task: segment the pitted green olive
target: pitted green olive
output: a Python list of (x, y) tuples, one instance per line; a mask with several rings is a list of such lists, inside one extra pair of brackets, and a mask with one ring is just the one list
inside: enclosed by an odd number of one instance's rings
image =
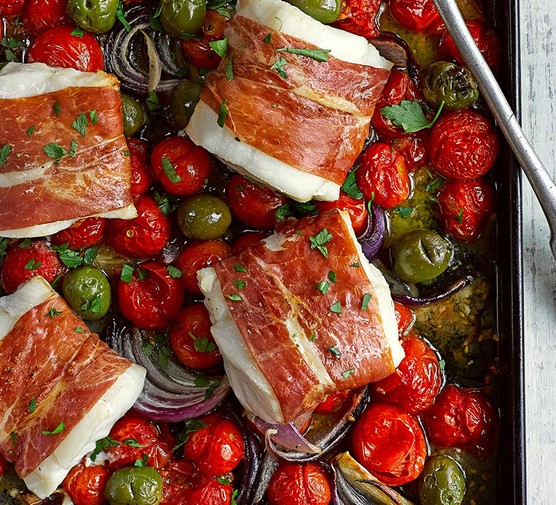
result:
[(199, 31), (203, 25), (206, 13), (206, 0), (160, 0), (160, 20), (164, 29), (168, 34), (179, 37), (183, 34), (193, 34)]
[(461, 505), (465, 495), (465, 478), (462, 470), (458, 464), (451, 458), (447, 456), (436, 456), (427, 460), (420, 480), (419, 487), (420, 502), (424, 505)]
[(94, 320), (102, 318), (109, 311), (111, 303), (111, 290), (109, 282), (105, 275), (97, 268), (90, 266), (83, 266), (66, 274), (62, 286), (62, 291), (65, 298), (72, 309), (82, 317), (87, 320)]
[(190, 197), (183, 201), (177, 212), (178, 225), (183, 234), (189, 238), (205, 240), (215, 239), (221, 237), (227, 230), (231, 222), (231, 213), (226, 203), (221, 199), (215, 196), (207, 194), (199, 194)]
[(69, 15), (75, 23), (79, 27), (86, 31), (97, 33), (106, 33), (115, 25), (117, 14), (118, 0), (69, 0), (67, 6), (67, 11)]
[(162, 489), (163, 485), (161, 475), (154, 469), (145, 465), (145, 467), (127, 467), (121, 468), (115, 471), (107, 482), (105, 490), (105, 496), (110, 505), (158, 505), (162, 497)]
[(124, 133), (126, 137), (131, 137), (137, 133), (143, 124), (144, 120), (144, 113), (141, 104), (136, 100), (126, 94), (122, 93), (122, 108), (124, 124)]

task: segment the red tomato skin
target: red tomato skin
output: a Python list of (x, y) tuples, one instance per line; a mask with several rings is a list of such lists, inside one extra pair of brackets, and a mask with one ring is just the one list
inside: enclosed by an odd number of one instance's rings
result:
[[(160, 182), (168, 193), (179, 196), (189, 195), (198, 192), (203, 188), (211, 170), (211, 159), (209, 153), (201, 147), (197, 146), (190, 140), (184, 137), (175, 136), (163, 140), (156, 145), (151, 154), (151, 162), (156, 179)], [(162, 161), (165, 157), (173, 166), (176, 178), (176, 182), (172, 182), (164, 170)]]
[(420, 135), (414, 135), (392, 140), (392, 144), (395, 149), (404, 156), (408, 170), (412, 172), (425, 164), (428, 160), (428, 135), (422, 134)]
[(372, 384), (371, 388), (373, 400), (395, 406), (408, 413), (415, 414), (425, 411), (432, 405), (441, 388), (443, 379), (438, 358), (436, 354), (425, 342), (415, 335), (411, 334), (401, 338), (401, 343), (405, 352), (405, 356), (393, 374), (380, 381)]
[(417, 419), (394, 406), (375, 403), (369, 406), (357, 421), (352, 432), (351, 445), (354, 458), (382, 482), (390, 486), (398, 486), (415, 480), (423, 470), (427, 451), (426, 441), (423, 432)]
[(320, 213), (337, 208), (338, 209), (347, 211), (350, 217), (351, 223), (356, 235), (360, 235), (366, 230), (368, 218), (368, 213), (367, 208), (363, 199), (358, 200), (342, 192), (341, 191), (339, 199), (333, 202), (316, 202), (316, 206)]
[(210, 266), (227, 258), (232, 255), (232, 248), (226, 243), (220, 240), (208, 240), (189, 243), (184, 246), (176, 260), (176, 267), (182, 271), (182, 275), (180, 279), (183, 286), (189, 293), (196, 295), (202, 294), (197, 282), (197, 271), (203, 268)]
[(394, 69), (391, 72), (376, 106), (371, 123), (376, 132), (383, 138), (392, 139), (405, 137), (410, 134), (403, 132), (403, 129), (395, 125), (381, 113), (381, 109), (386, 106), (399, 105), (402, 100), (418, 100), (422, 98), (418, 88), (407, 73)]
[(457, 447), (480, 459), (488, 458), (494, 451), (496, 444), (496, 436), (499, 425), (499, 419), (498, 412), (487, 397), (480, 392), (468, 389), (464, 389), (454, 384), (448, 384), (438, 396), (433, 406), (425, 413), (424, 420), (426, 429), (430, 442), (437, 447)]
[(390, 13), (402, 27), (415, 32), (425, 32), (437, 26), (443, 22), (432, 0), (390, 0), (389, 5)]
[(51, 237), (51, 241), (54, 245), (58, 245), (68, 244), (68, 248), (76, 250), (93, 246), (102, 240), (107, 219), (95, 217), (90, 217), (79, 221), (64, 230), (59, 231)]
[(430, 160), (433, 167), (444, 177), (462, 180), (473, 180), (485, 175), (493, 165), (498, 152), (499, 142), (497, 134), (493, 131), (492, 124), (485, 117), (478, 113), (470, 110), (461, 110), (445, 114), (437, 121), (432, 130), (430, 140)]
[(236, 174), (228, 181), (226, 197), (233, 215), (248, 226), (261, 230), (272, 230), (276, 222), (276, 210), (288, 201), (286, 198), (273, 192), (273, 191), (240, 175)]
[(356, 180), (359, 188), (366, 200), (370, 200), (384, 208), (391, 208), (399, 206), (410, 196), (411, 183), (404, 157), (388, 144), (377, 142), (369, 147), (360, 157), (361, 165), (356, 173)]
[(379, 12), (380, 6), (380, 0), (350, 0), (345, 3), (341, 13), (340, 12), (339, 20), (334, 23), (335, 26), (341, 29), (364, 37), (368, 39), (377, 37), (380, 33), (376, 23), (376, 18)]
[(437, 198), (439, 209), (441, 224), (444, 231), (459, 239), (468, 241), (476, 239), (479, 235), (485, 223), (494, 212), (494, 192), (489, 182), (483, 178), (472, 181), (460, 181), (449, 179), (445, 182), (439, 193)]
[(185, 458), (193, 463), (202, 472), (208, 475), (217, 476), (229, 473), (240, 463), (244, 454), (244, 440), (238, 427), (231, 421), (217, 413), (213, 413), (199, 418), (207, 425), (191, 434), (183, 447), (183, 453)]
[(86, 72), (95, 72), (99, 70), (104, 70), (104, 64), (102, 50), (96, 38), (89, 33), (85, 32), (82, 37), (71, 34), (75, 27), (67, 24), (50, 28), (40, 34), (32, 43), (28, 50), (26, 58), (26, 62), (41, 62), (53, 67), (72, 68)]
[(37, 34), (49, 28), (65, 23), (69, 21), (67, 14), (67, 6), (68, 0), (28, 0), (28, 2), (23, 17), (24, 27), (28, 33)]
[(119, 219), (112, 219), (108, 221), (105, 232), (106, 242), (116, 253), (132, 258), (143, 258), (156, 256), (160, 254), (171, 238), (171, 222), (162, 212), (152, 197), (148, 195), (140, 195), (134, 203), (138, 213), (138, 217), (129, 220)]
[(398, 332), (400, 337), (404, 336), (410, 331), (414, 324), (416, 320), (416, 316), (413, 311), (409, 308), (398, 302), (394, 302), (394, 306), (396, 319), (398, 326)]
[[(110, 436), (121, 444), (107, 449), (107, 467), (110, 472), (122, 467), (132, 465), (138, 460), (142, 459), (144, 455), (148, 456), (147, 465), (159, 470), (169, 462), (173, 456), (173, 448), (177, 442), (165, 424), (160, 428), (140, 415), (129, 411), (124, 417), (117, 421), (110, 431)], [(125, 441), (135, 441), (142, 447), (134, 447), (127, 445)]]
[(237, 255), (248, 247), (252, 244), (256, 243), (268, 236), (268, 234), (263, 232), (248, 231), (242, 233), (236, 237), (234, 242), (232, 246), (232, 254)]
[(138, 196), (146, 193), (149, 189), (153, 181), (154, 175), (148, 159), (148, 143), (141, 139), (132, 138), (127, 139), (131, 168), (131, 191), (133, 196)]
[[(210, 318), (207, 310), (202, 303), (196, 303), (182, 308), (170, 329), (169, 343), (176, 356), (183, 364), (194, 369), (204, 369), (212, 367), (221, 363), (222, 359), (221, 355), (214, 342), (214, 338), (210, 332), (211, 324)], [(216, 347), (213, 351), (199, 351), (195, 346), (195, 339), (193, 337), (204, 337)]]
[(178, 279), (172, 278), (164, 264), (157, 262), (149, 262), (141, 265), (141, 269), (147, 274), (146, 278), (139, 279), (136, 270), (130, 283), (126, 282), (120, 279), (118, 283), (117, 292), (119, 306), (123, 315), (137, 327), (143, 329), (162, 329), (169, 325), (178, 314), (184, 300), (183, 290)]
[(340, 412), (344, 408), (347, 401), (349, 397), (350, 392), (347, 390), (341, 392), (330, 395), (314, 409), (314, 414), (331, 414)]
[(328, 505), (331, 501), (331, 489), (328, 477), (325, 471), (321, 465), (317, 463), (306, 463), (304, 464), (285, 462), (280, 464), (271, 478), (269, 484), (267, 495), (269, 505)]
[(0, 15), (7, 17), (18, 16), (22, 13), (25, 7), (26, 0), (0, 0)]
[[(478, 20), (466, 20), (466, 24), (473, 38), (490, 68), (495, 72), (500, 68), (501, 50), (499, 41), (495, 31), (488, 28), (485, 24)], [(450, 34), (445, 30), (442, 36), (439, 47), (439, 55), (445, 59), (454, 60), (460, 65), (466, 65)]]
[(71, 499), (74, 505), (103, 505), (107, 503), (103, 493), (107, 482), (111, 474), (106, 467), (98, 465), (85, 466), (82, 462), (72, 468), (62, 483), (62, 486)]
[[(6, 294), (12, 293), (21, 285), (33, 277), (38, 276), (44, 277), (47, 282), (51, 283), (59, 276), (63, 275), (67, 269), (59, 258), (57, 253), (53, 251), (45, 240), (34, 240), (29, 247), (23, 248), (19, 246), (24, 242), (19, 241), (13, 243), (9, 246), (4, 259), (1, 272), (0, 279), (2, 287)], [(40, 265), (33, 269), (24, 268), (31, 260), (35, 265), (40, 261)]]
[(205, 20), (200, 32), (196, 37), (181, 41), (181, 46), (182, 52), (186, 60), (194, 66), (212, 70), (217, 68), (221, 60), (220, 56), (211, 49), (210, 42), (224, 39), (224, 31), (227, 25), (227, 20), (225, 17), (213, 10), (207, 10)]
[(3, 455), (0, 454), (0, 477), (2, 477), (6, 472), (9, 466), (9, 464), (8, 462)]

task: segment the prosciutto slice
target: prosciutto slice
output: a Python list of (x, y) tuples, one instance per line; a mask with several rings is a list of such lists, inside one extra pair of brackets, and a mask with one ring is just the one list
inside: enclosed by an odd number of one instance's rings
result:
[(312, 198), (327, 200), (337, 199), (341, 185), (364, 145), (375, 106), (389, 73), (390, 66), (365, 39), (321, 24), (282, 0), (241, 0), (236, 15), (229, 24), (226, 32), (229, 52), (217, 70), (210, 73), (198, 104), (186, 130), (193, 141), (203, 146), (239, 171), (251, 176), (299, 201), (306, 201)]
[(62, 481), (69, 470), (87, 453), (94, 449), (95, 441), (108, 435), (110, 428), (133, 404), (141, 392), (145, 376), (145, 370), (118, 355), (89, 330), (83, 322), (42, 277), (34, 277), (14, 293), (0, 300), (0, 453), (11, 462), (30, 490), (42, 498), (49, 496)]
[(388, 286), (379, 271), (366, 260), (355, 237), (348, 215), (342, 210), (287, 223), (272, 236), (240, 253), (198, 273), (199, 281), (213, 324), (211, 330), (222, 353), (227, 374), (236, 395), (247, 410), (270, 423), (288, 423), (311, 411), (330, 394), (362, 386), (390, 375), (403, 358), (392, 301)]
[(47, 235), (69, 226), (77, 220), (92, 216), (131, 218), (136, 216), (130, 189), (130, 164), (123, 129), (119, 83), (114, 77), (102, 72), (88, 73), (70, 69), (51, 68), (41, 63), (24, 64), (10, 63), (0, 71), (0, 237), (27, 237)]

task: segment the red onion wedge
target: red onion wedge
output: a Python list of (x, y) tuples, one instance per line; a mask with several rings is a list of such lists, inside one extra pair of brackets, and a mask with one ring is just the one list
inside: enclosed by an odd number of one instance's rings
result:
[(368, 217), (366, 229), (362, 234), (357, 237), (364, 254), (369, 261), (373, 261), (377, 256), (384, 242), (386, 227), (386, 223), (383, 209), (379, 206), (371, 203), (371, 208)]
[(459, 291), (473, 281), (473, 277), (469, 276), (465, 276), (443, 288), (436, 293), (426, 296), (415, 296), (398, 294), (392, 293), (392, 299), (408, 307), (417, 307), (424, 306), (439, 302), (446, 299)]

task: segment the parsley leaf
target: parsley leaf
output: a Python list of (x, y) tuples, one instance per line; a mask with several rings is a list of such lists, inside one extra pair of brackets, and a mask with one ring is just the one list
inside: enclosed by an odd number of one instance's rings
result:
[(35, 125), (31, 126), (31, 127), (27, 129), (27, 135), (31, 137), (34, 132), (36, 128), (36, 126)]
[(136, 467), (146, 467), (148, 462), (149, 457), (147, 454), (143, 454), (141, 458), (135, 460), (134, 465)]
[(55, 142), (50, 142), (52, 143), (47, 144), (43, 149), (46, 154), (51, 158), (53, 158), (57, 162), (68, 152), (64, 148)]
[(316, 289), (325, 295), (328, 291), (330, 286), (329, 282), (325, 281), (322, 281), (315, 285), (315, 289)]
[(234, 264), (234, 269), (236, 272), (240, 272), (245, 273), (247, 272), (246, 268), (243, 265), (237, 264), (235, 266)]
[(409, 207), (400, 206), (393, 209), (393, 212), (399, 215), (403, 218), (409, 217), (413, 212), (414, 209), (411, 207)]
[(32, 258), (25, 264), (24, 269), (29, 270), (34, 270), (40, 267), (41, 266), (41, 262), (39, 261), (35, 261), (34, 258)]
[(116, 13), (117, 18), (128, 32), (131, 30), (131, 26), (127, 20), (126, 17), (127, 14), (124, 12), (123, 5), (122, 1), (118, 1)]
[(226, 78), (230, 81), (234, 79), (233, 59), (230, 55), (227, 60), (225, 71)]
[(45, 315), (46, 316), (53, 318), (57, 316), (62, 314), (62, 311), (57, 310), (55, 307), (51, 307)]
[(327, 62), (329, 58), (328, 54), (332, 50), (324, 49), (308, 49), (300, 48), (284, 47), (276, 49), (277, 52), (285, 52), (293, 54), (310, 58), (320, 62)]
[(0, 167), (4, 165), (8, 156), (11, 152), (11, 148), (10, 144), (5, 144), (0, 150)]
[(82, 114), (79, 114), (75, 121), (72, 122), (72, 126), (75, 130), (79, 132), (82, 137), (85, 137), (86, 134), (87, 120), (85, 113), (80, 113)]
[(219, 127), (223, 128), (225, 124), (227, 113), (228, 115), (227, 99), (224, 99), (221, 104), (217, 120), (217, 123)]
[(240, 290), (244, 289), (247, 283), (246, 281), (236, 279), (232, 281), (234, 285), (238, 290)]
[(89, 247), (91, 248), (86, 249), (83, 254), (83, 263), (86, 265), (91, 265), (95, 259), (98, 255), (98, 249), (94, 247)]
[(122, 266), (122, 270), (120, 275), (120, 279), (124, 282), (129, 283), (131, 282), (133, 277), (134, 267), (128, 264), (123, 264)]
[(166, 175), (171, 183), (177, 183), (182, 181), (182, 178), (178, 175), (174, 166), (167, 157), (163, 156), (161, 160), (163, 170)]
[(194, 347), (198, 352), (205, 353), (209, 353), (215, 351), (217, 347), (215, 343), (210, 340), (205, 336), (197, 337), (190, 332), (190, 336), (194, 339)]
[(74, 28), (70, 34), (70, 35), (75, 36), (81, 38), (83, 38), (84, 34), (84, 30), (78, 28)]
[(77, 141), (73, 140), (72, 139), (70, 146), (69, 156), (72, 158), (73, 158), (76, 156), (78, 144)]
[(328, 250), (325, 244), (329, 242), (333, 237), (326, 228), (322, 229), (316, 236), (309, 238), (311, 245), (311, 249), (316, 249), (322, 253), (325, 258), (328, 258)]
[(238, 489), (235, 489), (232, 494), (231, 499), (231, 504), (229, 505), (237, 505), (236, 498), (237, 497), (239, 493)]
[(92, 125), (96, 125), (98, 121), (98, 117), (96, 109), (94, 109), (89, 112), (89, 115), (91, 122)]
[(222, 58), (223, 57), (224, 57), (228, 50), (228, 39), (226, 36), (225, 38), (220, 40), (212, 41), (209, 44), (212, 50)]
[(329, 271), (327, 278), (332, 282), (336, 283), (337, 281), (337, 277), (335, 272), (333, 271)]
[(233, 301), (242, 301), (242, 297), (238, 294), (236, 293), (232, 293), (228, 295), (225, 296), (228, 298)]
[(462, 224), (463, 220), (463, 215), (464, 211), (463, 207), (461, 207), (458, 213), (456, 217), (455, 215), (455, 220), (460, 224)]
[(57, 103), (59, 102), (55, 102), (53, 105), (53, 109), (56, 116), (59, 117), (61, 113), (61, 109), (59, 104)]
[(369, 303), (372, 297), (370, 294), (366, 293), (365, 292), (362, 299), (361, 310), (367, 310)]
[(65, 430), (65, 426), (64, 422), (60, 422), (60, 423), (55, 429), (51, 431), (47, 431), (43, 430), (41, 433), (46, 436), (55, 435), (60, 433), (64, 431)]
[(271, 42), (272, 38), (272, 37), (271, 33), (268, 33), (263, 40), (263, 42), (267, 43), (268, 45)]
[(91, 454), (90, 453), (89, 459), (94, 462), (96, 458), (101, 452), (106, 450), (112, 447), (116, 447), (120, 445), (120, 442), (109, 436), (108, 436), (100, 440), (96, 441), (95, 448)]
[(346, 379), (356, 371), (353, 369), (349, 369), (342, 372), (342, 376), (345, 380)]
[(189, 439), (189, 435), (198, 431), (203, 428), (207, 427), (208, 425), (207, 423), (201, 420), (194, 418), (190, 419), (186, 419), (184, 422), (184, 426), (182, 431), (177, 436), (178, 441), (179, 439), (179, 444), (173, 448), (174, 451), (183, 445)]
[(397, 105), (385, 106), (379, 110), (386, 118), (391, 120), (393, 124), (404, 129), (404, 133), (412, 133), (426, 129), (431, 128), (438, 118), (444, 106), (445, 102), (443, 101), (437, 111), (435, 116), (432, 121), (428, 121), (424, 114), (421, 104), (417, 101), (403, 100)]
[(69, 243), (65, 243), (60, 246), (52, 246), (53, 250), (58, 253), (59, 259), (69, 268), (74, 268), (79, 266), (83, 263), (83, 259), (77, 251), (72, 250), (68, 248)]
[(356, 179), (356, 173), (357, 169), (362, 165), (360, 164), (355, 164), (348, 174), (341, 188), (344, 193), (353, 198), (358, 200), (363, 199), (364, 196), (360, 190), (357, 184)]
[(276, 70), (280, 77), (287, 79), (288, 77), (287, 73), (285, 72), (284, 67), (287, 63), (287, 61), (282, 57), (280, 57), (280, 58), (276, 60), (270, 68), (272, 70)]
[(166, 268), (171, 278), (178, 279), (182, 277), (182, 273), (183, 274), (181, 270), (171, 265), (168, 265)]
[(341, 355), (341, 353), (337, 348), (336, 346), (331, 346), (333, 347), (328, 347), (328, 350), (333, 354), (335, 358), (340, 359)]
[(338, 301), (336, 302), (330, 306), (330, 311), (337, 314), (341, 314), (342, 312), (342, 308), (341, 303), (342, 302)]
[(29, 406), (29, 411), (30, 413), (34, 413), (35, 412), (37, 403), (36, 398), (32, 398), (30, 401)]
[(157, 93), (155, 91), (151, 91), (147, 99), (147, 107), (152, 113), (161, 109), (161, 107)]
[(160, 16), (162, 9), (162, 5), (160, 5), (157, 9), (152, 16), (149, 17), (150, 27), (155, 31), (164, 32), (162, 24), (160, 20)]

